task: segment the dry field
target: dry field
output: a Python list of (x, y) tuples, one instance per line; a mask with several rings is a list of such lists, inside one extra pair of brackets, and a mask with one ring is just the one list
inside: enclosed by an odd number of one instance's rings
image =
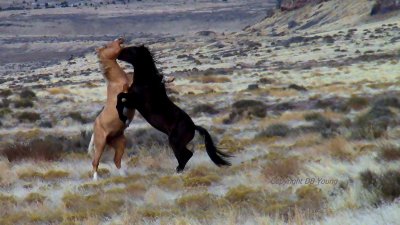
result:
[[(394, 13), (372, 17), (368, 15), (373, 3), (369, 1), (332, 0), (315, 6), (310, 6), (291, 12), (279, 12), (241, 31), (231, 32), (208, 32), (135, 40), (131, 44), (146, 42), (156, 55), (159, 67), (166, 75), (175, 75), (176, 81), (168, 86), (169, 97), (190, 115), (196, 123), (208, 129), (221, 149), (234, 155), (231, 168), (217, 168), (207, 156), (201, 138), (197, 136), (193, 142), (195, 153), (182, 174), (175, 174), (176, 161), (164, 135), (148, 125), (138, 113), (126, 133), (129, 141), (123, 163), (128, 175), (120, 177), (112, 162), (112, 152), (107, 152), (100, 166), (100, 180), (91, 181), (91, 159), (86, 152), (93, 122), (105, 99), (105, 87), (94, 52), (39, 66), (25, 67), (23, 63), (1, 64), (0, 92), (0, 224), (190, 224), (289, 224), (394, 225), (400, 222), (400, 15)], [(129, 73), (132, 69), (129, 65), (121, 64)]]

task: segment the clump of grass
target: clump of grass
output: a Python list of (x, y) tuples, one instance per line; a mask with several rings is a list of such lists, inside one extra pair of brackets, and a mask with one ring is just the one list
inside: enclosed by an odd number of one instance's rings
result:
[(47, 161), (51, 161), (60, 159), (62, 149), (60, 149), (59, 143), (53, 140), (43, 139), (34, 139), (28, 142), (20, 142), (9, 144), (0, 149), (0, 155), (4, 155), (10, 162), (24, 160)]
[(355, 155), (355, 153), (352, 147), (349, 143), (345, 138), (340, 136), (336, 136), (336, 137), (330, 139), (323, 145), (321, 150), (324, 151), (328, 152), (332, 157), (341, 160), (346, 160), (350, 161), (354, 159)]
[(24, 180), (39, 179), (47, 181), (63, 179), (68, 177), (70, 175), (69, 172), (58, 170), (50, 170), (44, 173), (43, 173), (35, 171), (26, 171), (19, 174), (19, 178)]
[(241, 119), (242, 118), (254, 118), (252, 117), (264, 118), (266, 115), (266, 106), (263, 102), (255, 100), (239, 100), (232, 105), (232, 111), (229, 116), (230, 117), (223, 122), (227, 124), (235, 122)]
[(27, 194), (29, 195), (25, 197), (24, 201), (28, 203), (33, 203), (44, 204), (42, 203), (46, 200), (46, 196), (43, 195), (39, 193), (35, 193), (33, 192), (29, 194)]
[(259, 190), (254, 189), (250, 187), (244, 185), (240, 185), (229, 189), (225, 196), (225, 199), (232, 203), (249, 202), (257, 201), (258, 197), (260, 194)]
[(35, 122), (41, 118), (40, 114), (39, 114), (35, 112), (23, 112), (19, 114), (18, 113), (17, 117), (20, 122)]
[(24, 89), (26, 90), (22, 90), (19, 95), (21, 99), (32, 99), (36, 98), (36, 94), (32, 91), (28, 89)]
[(199, 81), (203, 83), (222, 83), (231, 82), (230, 78), (223, 76), (213, 76), (209, 75), (207, 76), (203, 76), (197, 79)]
[(136, 183), (130, 184), (124, 190), (130, 195), (134, 197), (143, 197), (147, 190), (146, 186), (143, 184), (138, 182), (134, 182)]
[(54, 87), (55, 88), (50, 88), (46, 90), (50, 93), (49, 94), (53, 95), (66, 94), (70, 94), (70, 91), (69, 90), (64, 88)]
[[(301, 187), (296, 190), (296, 194), (298, 198), (297, 202), (295, 202), (295, 206), (302, 211), (309, 212), (314, 212), (318, 214), (322, 214), (323, 205), (327, 202), (326, 198), (322, 192), (320, 188), (319, 188), (314, 185), (306, 185)], [(309, 216), (318, 216), (314, 214)]]
[(12, 110), (9, 108), (1, 108), (0, 111), (0, 118), (2, 118), (7, 115), (12, 113)]
[(355, 96), (353, 96), (349, 99), (348, 99), (345, 105), (347, 109), (360, 110), (364, 108), (369, 105), (369, 100), (367, 98), (363, 97)]
[(262, 172), (266, 178), (281, 178), (285, 179), (297, 175), (300, 171), (302, 167), (300, 160), (295, 157), (291, 157), (287, 158), (281, 158), (269, 161), (268, 163), (262, 171)]
[(34, 106), (34, 104), (32, 100), (28, 99), (19, 99), (14, 102), (14, 107), (19, 108), (30, 108)]
[(84, 124), (89, 122), (89, 119), (83, 116), (82, 115), (80, 112), (70, 112), (69, 114), (68, 112), (68, 116), (74, 120), (75, 120)]
[(381, 159), (387, 161), (393, 161), (400, 160), (400, 146), (392, 144), (383, 144), (379, 146), (378, 160), (379, 159)]
[(189, 210), (187, 209), (199, 211), (197, 210), (206, 210), (215, 205), (217, 198), (216, 196), (210, 194), (210, 193), (205, 192), (203, 193), (196, 194), (190, 195), (186, 195), (181, 197), (176, 200), (176, 203), (178, 206), (187, 210)]
[(174, 191), (183, 189), (183, 182), (181, 178), (177, 176), (164, 176), (158, 179), (157, 184), (160, 188), (164, 189), (165, 187), (166, 189)]
[(400, 171), (395, 170), (391, 170), (387, 171), (381, 175), (379, 175), (369, 170), (360, 173), (360, 178), (364, 188), (379, 195), (379, 199), (383, 201), (392, 201), (400, 196)]
[(285, 137), (290, 133), (290, 129), (288, 125), (279, 123), (277, 124), (273, 124), (269, 126), (264, 130), (259, 133), (256, 137), (258, 138), (269, 137)]
[(17, 199), (13, 196), (7, 195), (3, 195), (5, 194), (0, 193), (0, 205), (2, 208), (9, 207), (13, 205), (16, 205), (17, 203)]
[(188, 173), (187, 173), (183, 179), (184, 185), (186, 187), (211, 186), (210, 185), (212, 184), (219, 181), (221, 178), (216, 173), (209, 171), (207, 168), (200, 166), (194, 169), (193, 169)]
[(219, 110), (216, 110), (212, 105), (206, 104), (200, 104), (198, 105), (197, 105), (193, 108), (192, 113), (195, 115), (199, 115), (201, 113), (212, 114), (210, 115), (218, 114), (219, 112)]
[(308, 113), (304, 115), (304, 119), (307, 121), (316, 121), (320, 120), (325, 119), (325, 117), (319, 113), (314, 112), (312, 113)]
[(388, 107), (382, 106), (384, 107), (373, 106), (368, 112), (356, 118), (353, 127), (352, 137), (358, 139), (362, 138), (367, 139), (373, 139), (381, 137), (386, 133), (387, 128), (395, 117), (395, 115)]
[(65, 193), (62, 199), (64, 205), (68, 212), (64, 214), (66, 220), (80, 220), (85, 219), (93, 215), (100, 217), (108, 217), (120, 211), (124, 203), (122, 199), (114, 198), (116, 197), (111, 195), (105, 194), (96, 194), (85, 196), (74, 193)]
[(12, 91), (9, 89), (4, 89), (0, 91), (0, 96), (3, 97), (7, 97), (11, 95), (12, 95)]

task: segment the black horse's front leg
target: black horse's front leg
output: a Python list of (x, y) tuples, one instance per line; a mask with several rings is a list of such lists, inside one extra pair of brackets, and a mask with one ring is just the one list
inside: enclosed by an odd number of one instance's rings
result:
[[(127, 110), (129, 109), (133, 109), (134, 107), (134, 103), (133, 99), (130, 95), (129, 93), (124, 93), (122, 92), (117, 95), (117, 104), (116, 106), (118, 113), (119, 118), (123, 123), (129, 125), (129, 123), (127, 115)], [(128, 121), (128, 124), (127, 123)]]

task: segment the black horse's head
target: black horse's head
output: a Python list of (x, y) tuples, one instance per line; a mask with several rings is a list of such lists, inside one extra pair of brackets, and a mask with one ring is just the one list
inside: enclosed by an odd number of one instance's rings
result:
[(118, 60), (124, 61), (129, 63), (133, 65), (135, 72), (135, 79), (145, 75), (150, 81), (153, 78), (162, 79), (162, 75), (161, 75), (156, 67), (155, 62), (153, 55), (148, 48), (143, 45), (138, 46), (134, 46), (123, 48), (118, 57)]

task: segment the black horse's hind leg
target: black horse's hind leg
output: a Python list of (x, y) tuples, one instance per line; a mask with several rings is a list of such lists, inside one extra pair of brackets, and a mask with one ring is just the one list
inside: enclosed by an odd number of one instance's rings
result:
[(189, 129), (186, 127), (182, 127), (181, 125), (181, 129), (175, 129), (175, 132), (172, 132), (169, 137), (169, 141), (170, 145), (173, 150), (174, 154), (177, 159), (178, 163), (178, 167), (176, 169), (177, 173), (182, 172), (190, 158), (192, 157), (193, 153), (189, 150), (187, 149), (186, 145), (193, 139), (195, 131), (194, 129)]

